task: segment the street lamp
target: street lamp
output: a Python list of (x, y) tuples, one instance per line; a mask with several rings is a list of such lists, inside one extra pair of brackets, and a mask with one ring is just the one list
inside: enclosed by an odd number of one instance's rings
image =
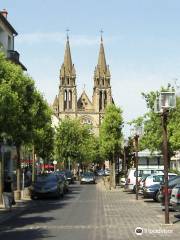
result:
[(131, 131), (131, 135), (134, 139), (135, 143), (135, 158), (136, 174), (136, 200), (138, 200), (138, 159), (139, 143), (139, 138), (142, 134), (142, 127), (140, 126), (135, 126)]
[(128, 157), (126, 155), (128, 144), (128, 140), (126, 139), (124, 139), (123, 146), (123, 154), (124, 152), (123, 156), (124, 154), (123, 158), (122, 171), (125, 176), (127, 169), (126, 159)]
[(165, 199), (165, 224), (169, 224), (169, 209), (168, 190), (168, 149), (167, 130), (167, 121), (170, 108), (171, 109), (175, 108), (176, 106), (176, 97), (175, 92), (161, 92), (159, 96), (157, 98), (155, 102), (155, 112), (160, 114), (162, 122), (163, 134), (163, 151), (164, 169), (164, 181)]

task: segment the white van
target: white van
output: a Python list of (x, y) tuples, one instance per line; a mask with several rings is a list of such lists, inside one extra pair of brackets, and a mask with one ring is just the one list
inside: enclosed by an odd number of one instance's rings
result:
[[(128, 170), (125, 186), (125, 190), (135, 191), (136, 183), (136, 169), (134, 168), (132, 168)], [(163, 169), (161, 168), (155, 169), (154, 167), (153, 169), (149, 168), (143, 168), (145, 167), (141, 168), (139, 166), (138, 171), (138, 180), (140, 180), (140, 179), (143, 175), (144, 174), (152, 174), (160, 172), (163, 172)]]

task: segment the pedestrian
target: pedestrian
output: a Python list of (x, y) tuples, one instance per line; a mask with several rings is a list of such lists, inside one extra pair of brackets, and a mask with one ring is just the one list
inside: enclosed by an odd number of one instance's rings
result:
[(26, 175), (27, 181), (27, 185), (30, 186), (32, 181), (32, 173), (30, 169), (27, 169), (26, 173), (25, 177)]
[(5, 179), (4, 183), (4, 187), (3, 196), (5, 208), (6, 209), (10, 211), (11, 211), (13, 200), (13, 196), (12, 181), (10, 176), (9, 176)]

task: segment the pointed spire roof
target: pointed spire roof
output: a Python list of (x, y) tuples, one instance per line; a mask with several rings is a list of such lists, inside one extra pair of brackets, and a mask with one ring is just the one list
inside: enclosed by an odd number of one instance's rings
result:
[(101, 73), (106, 73), (107, 68), (105, 54), (103, 43), (103, 39), (101, 35), (101, 39), (100, 48), (98, 62), (98, 66)]
[(56, 96), (53, 103), (53, 107), (57, 106), (58, 104), (58, 99), (57, 94)]
[(72, 63), (71, 54), (69, 40), (69, 36), (67, 36), (66, 49), (65, 48), (64, 62), (64, 66), (66, 70), (66, 72), (67, 72), (71, 73), (72, 69)]

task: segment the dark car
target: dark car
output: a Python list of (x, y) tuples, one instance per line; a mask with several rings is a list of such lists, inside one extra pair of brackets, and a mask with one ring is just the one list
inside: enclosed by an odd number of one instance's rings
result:
[(143, 194), (144, 198), (149, 198), (154, 200), (155, 201), (160, 202), (160, 197), (159, 199), (160, 193), (159, 191), (160, 187), (160, 183), (156, 183), (158, 184), (154, 184), (150, 186), (146, 187), (143, 188)]
[(80, 184), (87, 183), (94, 183), (95, 184), (96, 183), (95, 179), (96, 181), (94, 173), (90, 172), (86, 172), (82, 174), (80, 178)]
[(74, 178), (73, 173), (69, 170), (65, 170), (65, 174), (69, 183), (69, 184), (73, 184), (74, 182)]
[[(180, 176), (177, 176), (173, 178), (174, 179), (169, 180), (168, 185), (168, 193), (169, 199), (170, 201), (172, 189), (178, 184), (180, 184)], [(162, 204), (162, 206), (164, 206), (165, 196), (165, 190), (164, 185), (163, 183), (160, 187), (160, 195), (159, 197)]]
[(46, 197), (59, 197), (63, 196), (64, 193), (63, 188), (63, 181), (59, 177), (54, 174), (41, 174), (43, 175), (38, 175), (36, 180), (33, 185), (29, 188), (30, 190), (30, 194), (32, 199), (34, 199)]
[(67, 193), (69, 190), (69, 183), (65, 174), (65, 172), (61, 171), (56, 171), (54, 174), (58, 176), (63, 182), (63, 187), (64, 193)]

